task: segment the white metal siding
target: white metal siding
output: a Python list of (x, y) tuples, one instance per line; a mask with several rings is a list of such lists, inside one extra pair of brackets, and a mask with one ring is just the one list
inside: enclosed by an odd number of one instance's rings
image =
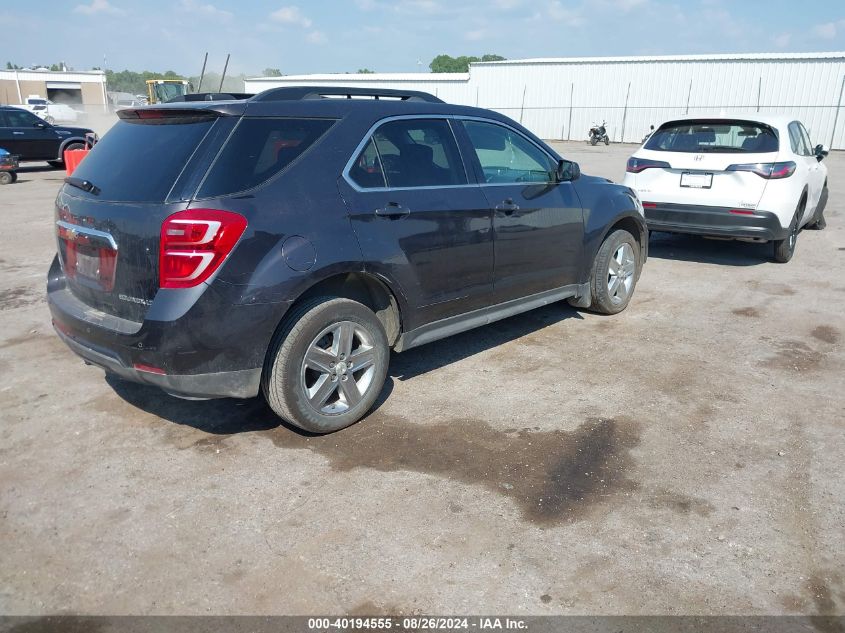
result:
[(541, 137), (549, 139), (585, 139), (591, 123), (605, 121), (612, 141), (639, 142), (651, 126), (685, 113), (717, 114), (731, 112), (788, 114), (804, 122), (814, 142), (845, 150), (845, 115), (839, 102), (845, 68), (845, 52), (785, 55), (743, 55), (527, 60), (472, 64), (470, 75), (394, 74), (298, 76), (246, 80), (246, 92), (256, 92), (273, 87), (295, 85), (348, 85), (420, 90), (429, 92), (448, 102), (494, 109), (520, 122)]

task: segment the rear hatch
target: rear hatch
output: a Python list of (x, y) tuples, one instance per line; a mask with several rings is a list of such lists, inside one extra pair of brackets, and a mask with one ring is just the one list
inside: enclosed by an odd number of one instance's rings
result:
[(121, 118), (93, 149), (63, 186), (56, 200), (56, 224), (59, 257), (69, 290), (81, 301), (99, 311), (133, 321), (142, 321), (159, 287), (159, 243), (162, 220), (173, 212), (186, 208), (214, 153), (236, 120), (205, 109), (120, 111)]
[(669, 122), (661, 126), (629, 163), (628, 171), (635, 174), (635, 187), (643, 202), (701, 205), (755, 210), (763, 195), (768, 180), (750, 169), (750, 165), (771, 164), (777, 160), (779, 145), (777, 134), (768, 126), (750, 121), (698, 119)]

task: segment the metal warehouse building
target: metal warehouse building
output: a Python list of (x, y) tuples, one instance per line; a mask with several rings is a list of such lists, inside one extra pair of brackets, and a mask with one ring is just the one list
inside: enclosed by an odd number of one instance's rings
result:
[(59, 71), (37, 70), (0, 70), (0, 104), (22, 104), (27, 97), (35, 95), (60, 103), (76, 105), (105, 107), (107, 101), (105, 83), (105, 73), (101, 71)]
[(845, 149), (845, 113), (841, 112), (845, 79), (845, 52), (823, 53), (707, 55), (590, 58), (552, 58), (473, 63), (468, 74), (334, 74), (252, 78), (245, 81), (245, 91), (254, 93), (280, 86), (324, 85), (351, 85), (428, 91), (449, 102), (494, 109), (515, 119), (545, 139), (585, 139), (591, 123), (606, 121), (612, 141), (640, 142), (650, 126), (684, 113), (718, 114), (724, 112), (788, 113), (805, 122), (815, 142), (824, 143), (835, 149)]

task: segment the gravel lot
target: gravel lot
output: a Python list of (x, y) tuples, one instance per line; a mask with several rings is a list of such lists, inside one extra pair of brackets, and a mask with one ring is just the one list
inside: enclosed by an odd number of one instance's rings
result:
[[(4, 229), (0, 235), (0, 614), (168, 614), (473, 613), (546, 614), (842, 614), (845, 610), (845, 515), (843, 511), (845, 278), (845, 154), (829, 156), (831, 199), (826, 232), (803, 231), (792, 263), (783, 266), (768, 262), (771, 247), (657, 235), (633, 302), (624, 314), (604, 318), (558, 304), (393, 357), (387, 385), (375, 411), (361, 423), (329, 437), (307, 437), (279, 423), (262, 401), (183, 402), (152, 389), (104, 378), (102, 371), (83, 365), (53, 334), (44, 298), (45, 275), (54, 251), (52, 203), (64, 173), (31, 166), (22, 171), (18, 184), (0, 188)], [(588, 172), (621, 180), (630, 146), (565, 143), (558, 148)]]

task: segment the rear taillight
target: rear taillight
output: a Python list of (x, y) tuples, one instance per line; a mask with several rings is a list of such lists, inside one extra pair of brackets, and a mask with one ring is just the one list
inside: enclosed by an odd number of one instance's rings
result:
[(650, 168), (664, 168), (668, 169), (672, 167), (668, 162), (632, 157), (627, 160), (626, 171), (630, 173), (639, 173)]
[(186, 288), (196, 286), (210, 277), (230, 253), (246, 229), (247, 221), (243, 216), (233, 212), (210, 209), (191, 209), (175, 213), (168, 217), (162, 224), (160, 241), (159, 278), (161, 288)]
[(795, 172), (796, 164), (791, 161), (786, 162), (737, 164), (728, 166), (726, 171), (744, 171), (754, 173), (759, 176), (766, 179), (779, 179), (789, 177)]

